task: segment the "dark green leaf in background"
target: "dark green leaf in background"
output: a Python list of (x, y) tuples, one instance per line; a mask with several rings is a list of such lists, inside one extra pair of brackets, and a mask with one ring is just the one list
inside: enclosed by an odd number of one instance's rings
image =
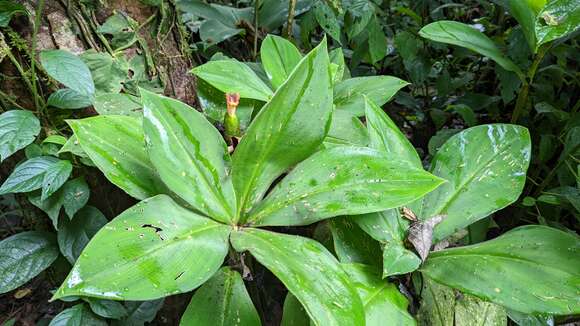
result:
[(55, 261), (58, 256), (58, 249), (55, 237), (53, 234), (35, 231), (29, 231), (16, 234), (0, 241), (0, 293), (5, 293), (17, 288), (27, 282), (34, 277), (47, 268)]
[(92, 98), (95, 92), (95, 86), (93, 82), (93, 78), (89, 69), (85, 63), (77, 56), (65, 50), (45, 50), (40, 53), (40, 60), (43, 67), (50, 76), (67, 87), (75, 91), (79, 94)]
[(91, 239), (108, 221), (102, 213), (97, 208), (90, 206), (86, 206), (75, 214), (75, 218), (70, 221), (66, 221), (61, 227), (58, 232), (58, 242), (60, 250), (63, 255), (72, 264), (74, 264), (81, 252)]
[(0, 116), (0, 163), (16, 152), (33, 142), (40, 131), (40, 122), (32, 112), (21, 110), (13, 110), (4, 112)]

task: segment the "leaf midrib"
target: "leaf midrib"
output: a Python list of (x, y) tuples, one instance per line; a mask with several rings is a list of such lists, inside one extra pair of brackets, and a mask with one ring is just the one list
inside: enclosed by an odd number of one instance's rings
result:
[[(502, 150), (495, 155), (491, 156), (486, 162), (479, 167), (473, 171), (473, 173), (466, 178), (464, 182), (460, 183), (458, 187), (454, 189), (454, 191), (447, 199), (443, 206), (431, 214), (429, 215), (433, 216), (439, 214), (447, 209), (456, 198), (462, 191), (462, 190), (466, 185), (470, 184), (473, 179), (484, 169), (488, 167), (494, 160), (497, 157), (504, 153), (504, 151), (512, 145), (517, 139), (513, 137), (512, 141), (508, 142)], [(421, 205), (423, 209), (427, 200), (423, 200)], [(428, 218), (431, 216), (423, 217), (424, 218)], [(466, 162), (462, 158), (462, 162)]]
[[(191, 153), (187, 150), (182, 142), (180, 137), (176, 134), (173, 128), (165, 128), (165, 130), (170, 132), (177, 140), (176, 142), (181, 149), (185, 152), (186, 156), (190, 158), (190, 160), (193, 164), (197, 170), (198, 174), (201, 175), (201, 178), (212, 195), (222, 207), (225, 211), (227, 216), (230, 208), (226, 201), (221, 192), (217, 194), (217, 190), (207, 178), (206, 174), (202, 170), (198, 165), (199, 161), (197, 158), (193, 157)], [(167, 120), (164, 114), (157, 115), (167, 124)], [(179, 121), (178, 123), (181, 127), (185, 127)], [(208, 208), (209, 212), (214, 210), (209, 207)], [(173, 112), (178, 113), (176, 110), (172, 110)], [(205, 213), (209, 216), (214, 215)], [(230, 219), (228, 215), (227, 217), (228, 221)]]
[[(238, 204), (238, 213), (237, 219), (241, 218), (246, 207), (249, 194), (255, 183), (258, 171), (263, 171), (259, 168), (265, 163), (265, 159), (275, 147), (282, 134), (281, 130), (284, 130), (298, 109), (298, 105), (302, 99), (302, 97), (306, 90), (310, 85), (313, 74), (312, 64), (313, 59), (306, 57), (306, 61), (308, 64), (308, 75), (296, 99), (292, 104), (293, 108), (279, 128), (280, 132), (274, 134), (274, 136), (267, 146), (265, 150), (258, 160), (258, 164), (255, 164), (249, 180), (250, 180), (243, 189), (242, 195)], [(283, 84), (277, 89), (279, 90), (285, 85)], [(299, 63), (294, 71), (296, 71), (300, 64)], [(285, 83), (289, 82), (288, 78)], [(247, 133), (245, 137), (248, 137)]]
[(393, 180), (393, 179), (381, 181), (365, 180), (357, 181), (360, 179), (354, 179), (355, 181), (350, 183), (346, 183), (338, 186), (337, 187), (327, 186), (315, 188), (309, 188), (315, 190), (295, 195), (294, 197), (281, 201), (274, 202), (272, 205), (266, 206), (266, 208), (259, 211), (255, 215), (251, 215), (247, 222), (249, 223), (258, 221), (277, 211), (289, 206), (294, 203), (312, 196), (327, 192), (334, 191), (361, 185), (376, 184), (384, 184), (404, 182), (426, 183), (433, 180), (429, 180), (419, 181), (411, 179), (397, 179)]
[[(160, 245), (150, 250), (146, 251), (139, 256), (133, 259), (127, 260), (122, 264), (105, 269), (91, 275), (83, 280), (79, 285), (87, 284), (87, 279), (92, 279), (93, 280), (103, 276), (111, 274), (117, 271), (130, 264), (134, 264), (152, 255), (161, 250), (165, 249), (170, 246), (174, 245), (185, 240), (189, 240), (188, 237), (206, 231), (213, 229), (213, 228), (226, 227), (225, 225), (216, 222), (210, 221), (215, 224), (207, 226), (202, 228), (191, 230), (181, 236), (175, 237), (162, 241)], [(77, 286), (67, 287), (68, 289), (72, 289)]]

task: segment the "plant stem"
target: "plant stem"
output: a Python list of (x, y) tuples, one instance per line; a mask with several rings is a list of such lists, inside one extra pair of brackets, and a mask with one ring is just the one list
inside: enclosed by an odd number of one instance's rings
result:
[(517, 123), (520, 117), (524, 112), (528, 101), (529, 89), (531, 84), (532, 84), (539, 65), (550, 48), (550, 44), (545, 44), (541, 46), (527, 74), (526, 79), (520, 91), (517, 99), (515, 108), (511, 119), (511, 123)]
[(289, 5), (287, 22), (286, 37), (288, 40), (292, 39), (292, 31), (295, 13), (296, 4), (297, 0), (290, 0)]
[(255, 60), (257, 58), (258, 46), (258, 41), (259, 21), (259, 5), (260, 1), (259, 0), (255, 0), (254, 7), (254, 29), (253, 56)]
[[(38, 5), (36, 9), (35, 16), (35, 20), (33, 30), (31, 45), (30, 54), (30, 58), (31, 86), (35, 104), (36, 110), (39, 111), (41, 104), (41, 99), (37, 92), (36, 83), (37, 77), (35, 67), (36, 59), (37, 36), (42, 20), (41, 16), (45, 5), (45, 0), (39, 0)], [(44, 108), (44, 104), (42, 104), (42, 108)]]

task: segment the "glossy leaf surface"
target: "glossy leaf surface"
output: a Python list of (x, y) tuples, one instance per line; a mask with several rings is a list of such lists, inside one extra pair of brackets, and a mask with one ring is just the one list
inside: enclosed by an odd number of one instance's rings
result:
[(281, 37), (274, 35), (268, 35), (261, 44), (260, 55), (264, 69), (268, 75), (274, 89), (276, 89), (284, 83), (302, 57), (299, 50), (289, 41)]
[(276, 185), (269, 195), (253, 209), (248, 221), (256, 225), (307, 225), (326, 218), (347, 214), (354, 215), (380, 211), (401, 206), (420, 198), (440, 185), (444, 181), (422, 170), (410, 168), (408, 165), (395, 162), (383, 153), (367, 148), (358, 148), (345, 146), (322, 150), (296, 166), (292, 172)]
[(16, 234), (0, 241), (0, 293), (5, 293), (17, 288), (27, 282), (31, 279), (50, 266), (58, 256), (58, 249), (54, 235), (49, 233), (34, 231), (29, 231)]
[(543, 226), (524, 226), (511, 231), (493, 240), (466, 247), (448, 249), (431, 253), (426, 263), (421, 269), (424, 274), (436, 281), (461, 290), (517, 311), (526, 313), (577, 314), (580, 310), (580, 302), (578, 298), (578, 289), (580, 285), (580, 264), (577, 258), (580, 250), (580, 239), (575, 235)]
[(204, 80), (224, 93), (239, 93), (241, 98), (250, 98), (263, 101), (268, 101), (272, 96), (272, 90), (244, 63), (233, 60), (218, 60), (214, 61), (210, 61), (191, 70), (195, 75)]
[(212, 325), (219, 326), (240, 325), (257, 326), (261, 325), (260, 318), (245, 287), (244, 283), (239, 273), (227, 267), (223, 267), (210, 279), (196, 291), (181, 319), (180, 325), (186, 326), (191, 325)]
[(544, 2), (546, 1), (523, 0), (508, 0), (507, 3), (510, 12), (513, 17), (517, 20), (521, 27), (524, 35), (529, 45), (531, 50), (534, 51), (536, 47), (536, 42), (535, 23), (537, 14), (541, 8), (537, 8), (534, 4), (534, 2)]
[(0, 115), (0, 163), (19, 150), (22, 149), (34, 141), (40, 130), (40, 122), (32, 112), (21, 110), (13, 110), (5, 112)]
[(363, 303), (366, 319), (366, 326), (397, 325), (416, 325), (415, 320), (407, 311), (408, 302), (404, 295), (400, 293), (395, 285), (384, 280), (370, 268), (368, 266), (357, 264), (344, 264), (344, 268), (349, 276), (351, 282), (356, 288)]
[(95, 92), (95, 88), (90, 70), (84, 62), (77, 56), (65, 50), (45, 50), (40, 53), (40, 61), (44, 69), (50, 76), (69, 88), (84, 96), (93, 97)]
[(60, 160), (47, 168), (44, 174), (42, 184), (42, 195), (41, 200), (45, 200), (47, 198), (60, 188), (68, 179), (72, 171), (72, 165), (70, 161), (66, 160)]
[(146, 135), (149, 157), (164, 183), (174, 192), (199, 211), (218, 220), (225, 222), (232, 220), (235, 209), (235, 202), (231, 180), (228, 176), (227, 168), (231, 164), (226, 144), (219, 132), (199, 112), (180, 101), (157, 95), (141, 89), (144, 112), (143, 127)]
[(377, 105), (381, 106), (391, 100), (398, 91), (409, 84), (409, 83), (398, 78), (389, 76), (371, 76), (367, 77), (357, 77), (345, 80), (334, 86), (334, 100), (337, 110), (346, 110), (357, 116), (361, 116), (365, 114), (365, 96)]
[(419, 31), (419, 35), (430, 40), (438, 42), (460, 46), (467, 48), (480, 54), (489, 57), (506, 70), (516, 72), (523, 80), (523, 74), (518, 66), (516, 65), (499, 50), (494, 42), (483, 33), (463, 23), (452, 21), (437, 21), (424, 27)]
[(214, 274), (222, 264), (228, 248), (227, 239), (230, 231), (228, 227), (196, 214), (177, 205), (167, 195), (159, 195), (143, 201), (127, 210), (105, 226), (93, 237), (77, 261), (67, 278), (55, 294), (53, 299), (73, 295), (80, 295), (121, 300), (147, 300), (189, 291), (202, 284)]
[(124, 115), (138, 117), (142, 117), (142, 105), (140, 99), (132, 95), (121, 93), (107, 93), (96, 96), (94, 104), (95, 110), (101, 115)]
[(328, 148), (328, 147), (344, 145), (361, 146), (367, 146), (369, 142), (369, 138), (367, 129), (358, 117), (357, 117), (348, 111), (342, 110), (335, 110), (332, 115), (332, 122), (328, 133), (324, 141), (324, 146)]
[(332, 95), (328, 56), (325, 40), (320, 45), (303, 58), (284, 85), (278, 89), (274, 97), (263, 107), (250, 126), (234, 153), (232, 170), (234, 187), (238, 198), (238, 211), (242, 214), (247, 213), (255, 202), (260, 199), (275, 179), (292, 166), (310, 156), (321, 144), (326, 134), (332, 111)]
[(286, 235), (255, 229), (245, 229), (232, 233), (231, 240), (233, 247), (238, 251), (248, 251), (263, 265), (275, 274), (289, 290), (302, 304), (316, 325), (364, 325), (365, 318), (362, 303), (355, 289), (350, 285), (348, 275), (343, 271), (338, 262), (321, 244), (313, 240), (297, 236)]
[(398, 275), (409, 273), (417, 269), (421, 263), (421, 259), (413, 252), (405, 247), (404, 243), (409, 223), (407, 220), (400, 216), (398, 209), (392, 209), (381, 212), (352, 216), (349, 217), (356, 223), (368, 234), (383, 245), (383, 251), (382, 255), (383, 261), (383, 277)]
[(538, 14), (535, 23), (535, 30), (538, 41), (537, 48), (541, 45), (566, 36), (580, 29), (580, 3), (576, 0), (551, 0), (544, 6)]
[(70, 89), (66, 88), (64, 89), (60, 89), (52, 93), (49, 97), (47, 101), (48, 105), (56, 108), (65, 109), (78, 109), (87, 107), (92, 105), (92, 98), (87, 95), (79, 93), (77, 91)]
[(461, 293), (446, 286), (437, 283), (426, 277), (422, 277), (421, 304), (417, 317), (420, 325), (444, 326), (450, 325), (465, 326), (478, 325), (501, 326), (508, 325), (506, 312), (504, 308), (498, 305), (488, 302), (482, 300), (467, 294)]
[(296, 298), (295, 296), (288, 292), (284, 301), (283, 308), (283, 313), (281, 322), (280, 326), (310, 326), (310, 319), (307, 313), (300, 302)]
[(28, 192), (39, 189), (43, 186), (43, 180), (47, 170), (51, 167), (59, 162), (59, 160), (50, 156), (40, 156), (28, 160), (16, 167), (4, 182), (0, 188), (0, 194)]
[(89, 307), (85, 304), (78, 304), (74, 306), (66, 309), (61, 312), (50, 322), (49, 326), (83, 326), (87, 325), (96, 326), (106, 326), (107, 322), (94, 314)]
[(365, 98), (364, 104), (365, 108), (365, 114), (370, 142), (369, 147), (385, 152), (390, 157), (394, 160), (408, 162), (411, 167), (418, 169), (422, 169), (422, 163), (415, 149), (412, 144), (383, 110), (369, 98)]
[(526, 128), (514, 125), (500, 124), (492, 125), (483, 125), (467, 129), (451, 137), (439, 150), (433, 159), (431, 171), (434, 175), (441, 177), (449, 181), (425, 197), (422, 202), (422, 209), (414, 209), (415, 213), (424, 220), (439, 214), (448, 215), (435, 229), (433, 238), (436, 242), (510, 204), (518, 198), (523, 188), (530, 157), (531, 146), (529, 133)]
[(83, 177), (80, 177), (75, 179), (67, 181), (62, 188), (62, 202), (66, 213), (71, 220), (78, 211), (86, 205), (90, 196), (90, 190), (86, 182)]
[(118, 326), (143, 326), (147, 323), (151, 322), (155, 317), (159, 309), (163, 306), (164, 300), (162, 299), (156, 299), (158, 300), (142, 301), (125, 301), (124, 305), (127, 311), (127, 316), (118, 321), (114, 321), (111, 325)]
[(98, 315), (105, 318), (115, 319), (119, 319), (127, 316), (127, 311), (125, 307), (121, 303), (116, 301), (99, 299), (90, 298), (86, 298), (90, 307), (93, 312)]
[(357, 263), (376, 266), (380, 265), (382, 252), (379, 243), (372, 238), (361, 229), (357, 224), (353, 222), (347, 217), (337, 217), (329, 221), (330, 228), (334, 245), (334, 251), (336, 255), (341, 263)]
[(65, 223), (59, 230), (57, 238), (60, 250), (64, 257), (73, 265), (83, 250), (90, 240), (108, 221), (102, 213), (96, 208), (91, 206), (87, 206), (78, 212), (74, 219)]
[(164, 186), (148, 157), (145, 147), (145, 141), (140, 119), (126, 116), (99, 116), (78, 120), (67, 120), (73, 130), (81, 147), (100, 170), (104, 173), (108, 180), (122, 189), (130, 195), (138, 199), (144, 199), (166, 191)]

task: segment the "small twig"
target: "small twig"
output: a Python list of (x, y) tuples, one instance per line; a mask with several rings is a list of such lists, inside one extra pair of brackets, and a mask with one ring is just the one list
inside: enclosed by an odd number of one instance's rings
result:
[(293, 22), (294, 22), (295, 11), (297, 0), (290, 0), (289, 5), (286, 30), (285, 37), (290, 40), (292, 39)]

